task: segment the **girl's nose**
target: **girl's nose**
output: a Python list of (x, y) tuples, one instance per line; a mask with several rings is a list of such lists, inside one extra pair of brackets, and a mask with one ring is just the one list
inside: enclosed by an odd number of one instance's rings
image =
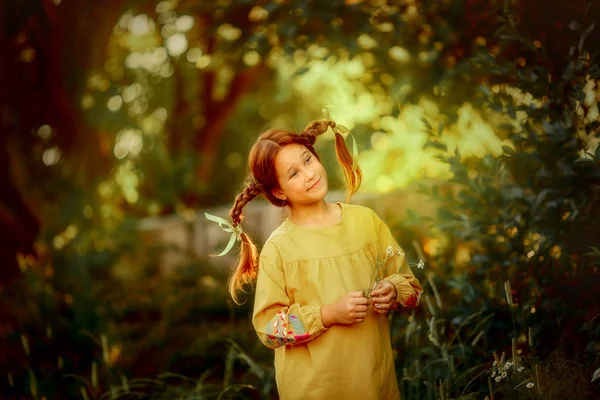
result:
[(307, 180), (314, 178), (315, 174), (315, 172), (310, 169), (306, 168), (305, 171), (305, 176)]

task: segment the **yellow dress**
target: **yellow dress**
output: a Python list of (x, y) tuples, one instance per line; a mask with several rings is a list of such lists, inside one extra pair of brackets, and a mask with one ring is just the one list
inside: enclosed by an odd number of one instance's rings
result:
[(365, 322), (348, 326), (336, 325), (327, 328), (323, 326), (320, 309), (322, 305), (334, 303), (350, 292), (368, 289), (377, 262), (385, 259), (386, 252), (394, 251), (393, 256), (381, 265), (384, 278), (394, 284), (398, 294), (397, 301), (404, 307), (415, 307), (423, 290), (407, 264), (403, 253), (391, 234), (389, 229), (373, 211), (366, 207), (338, 203), (342, 208), (342, 218), (337, 224), (324, 228), (305, 228), (286, 220), (272, 233), (261, 251), (253, 315), (253, 324), (261, 341), (268, 347), (275, 349), (276, 382), (281, 400), (339, 399), (376, 400), (400, 399), (390, 339), (387, 315), (375, 313), (370, 305)]

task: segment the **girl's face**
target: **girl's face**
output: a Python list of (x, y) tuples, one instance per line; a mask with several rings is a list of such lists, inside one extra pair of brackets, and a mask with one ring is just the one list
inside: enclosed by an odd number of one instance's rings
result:
[(323, 199), (327, 193), (328, 188), (327, 183), (327, 175), (322, 165), (316, 157), (305, 146), (298, 144), (289, 144), (280, 149), (275, 159), (275, 164), (280, 190), (275, 191), (275, 195), (283, 200), (286, 199), (292, 206), (297, 205), (309, 204)]

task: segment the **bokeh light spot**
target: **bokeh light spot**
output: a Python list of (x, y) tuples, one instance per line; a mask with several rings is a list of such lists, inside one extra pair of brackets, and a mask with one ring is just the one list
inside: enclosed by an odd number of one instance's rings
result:
[(255, 22), (263, 20), (268, 18), (269, 14), (269, 12), (264, 8), (260, 6), (254, 6), (251, 10), (248, 16), (250, 20), (251, 21)]
[(166, 44), (167, 49), (170, 55), (174, 57), (177, 57), (184, 53), (187, 50), (188, 44), (187, 38), (182, 33), (177, 33), (168, 38)]
[(152, 28), (153, 24), (146, 14), (140, 14), (142, 15), (137, 15), (131, 18), (128, 23), (128, 29), (133, 35), (137, 36), (141, 36), (146, 34), (150, 32)]
[(175, 23), (176, 29), (180, 32), (186, 32), (190, 30), (191, 30), (194, 25), (194, 18), (188, 15), (183, 15), (178, 18), (177, 19)]
[(199, 48), (195, 47), (188, 49), (186, 56), (187, 61), (191, 62), (192, 63), (196, 63), (199, 58), (203, 55), (203, 51)]
[(61, 153), (59, 149), (56, 147), (52, 147), (52, 148), (45, 150), (42, 156), (43, 163), (47, 166), (49, 166), (56, 165), (59, 161), (61, 157)]
[(407, 63), (411, 60), (411, 56), (409, 52), (405, 49), (399, 46), (394, 46), (389, 49), (388, 53), (393, 60), (403, 63)]
[(123, 103), (123, 98), (119, 95), (113, 95), (107, 102), (107, 107), (110, 111), (114, 112), (118, 111), (121, 107)]
[(50, 138), (52, 134), (52, 130), (50, 126), (51, 125), (45, 124), (38, 129), (38, 136), (43, 139), (46, 140)]
[(256, 51), (250, 51), (245, 54), (243, 58), (244, 63), (249, 66), (253, 66), (257, 65), (260, 61), (261, 59), (260, 54)]

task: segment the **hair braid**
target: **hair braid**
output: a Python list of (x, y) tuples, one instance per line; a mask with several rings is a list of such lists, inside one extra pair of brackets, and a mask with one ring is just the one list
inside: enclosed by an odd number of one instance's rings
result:
[[(235, 303), (240, 304), (238, 293), (243, 290), (245, 286), (255, 280), (258, 272), (258, 252), (256, 246), (248, 235), (243, 230), (240, 235), (241, 245), (241, 254), (237, 265), (233, 272), (229, 282), (229, 291)], [(238, 226), (243, 218), (242, 211), (245, 205), (263, 192), (263, 186), (254, 182), (250, 182), (236, 198), (234, 205), (230, 212), (233, 226)]]
[[(343, 136), (336, 130), (334, 130), (335, 134), (336, 154), (336, 158), (342, 167), (346, 184), (346, 192), (345, 201), (349, 202), (351, 197), (358, 189), (362, 182), (362, 172), (360, 168), (352, 169), (353, 157), (349, 152), (346, 146)], [(331, 120), (323, 120), (313, 122), (307, 126), (303, 132), (300, 135), (307, 138), (312, 146), (315, 141), (317, 136), (326, 132), (329, 127), (334, 128), (336, 127), (336, 123)]]
[(304, 137), (308, 140), (311, 145), (314, 145), (316, 137), (326, 132), (329, 127), (335, 127), (335, 122), (326, 120), (322, 120), (320, 121), (315, 121), (308, 125), (300, 134), (300, 136)]
[(262, 193), (262, 185), (258, 184), (252, 182), (247, 185), (242, 192), (236, 198), (233, 206), (230, 212), (230, 217), (234, 226), (238, 226), (242, 219), (242, 211), (245, 205), (250, 202), (254, 198)]

